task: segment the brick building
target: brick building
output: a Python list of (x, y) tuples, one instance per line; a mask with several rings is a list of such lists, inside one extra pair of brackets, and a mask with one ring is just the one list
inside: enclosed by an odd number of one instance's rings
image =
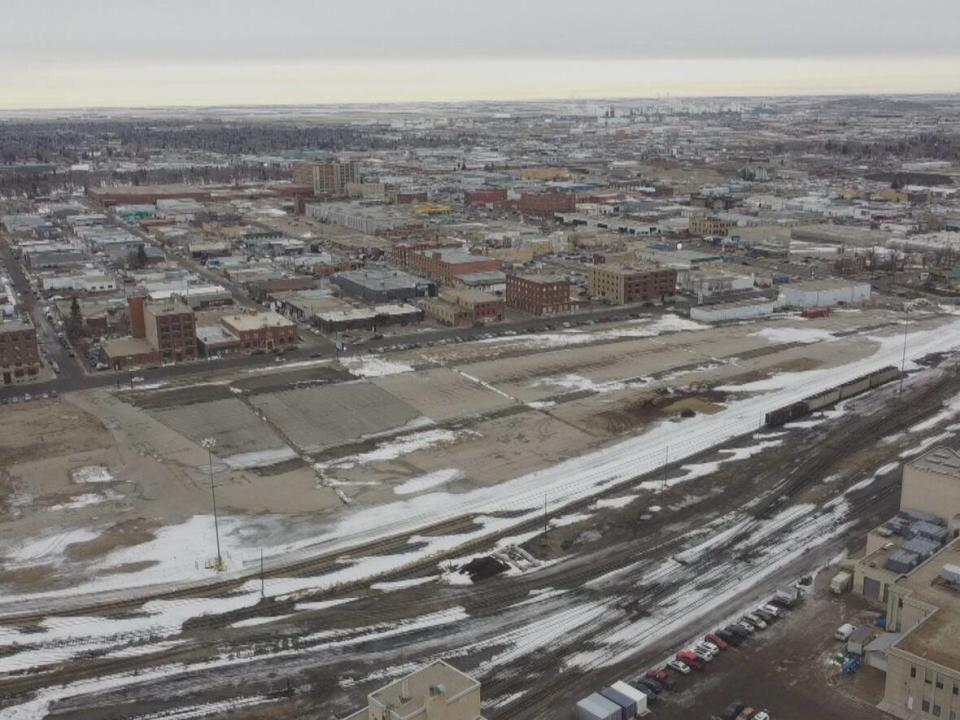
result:
[(605, 264), (590, 266), (588, 277), (589, 292), (592, 297), (607, 300), (614, 304), (623, 304), (661, 300), (676, 292), (677, 274), (675, 270), (651, 266), (632, 266)]
[(29, 381), (35, 378), (39, 372), (40, 362), (36, 330), (33, 326), (24, 320), (16, 319), (0, 321), (0, 381), (0, 385), (11, 385)]
[[(161, 303), (143, 303), (143, 321), (146, 341), (157, 351), (161, 362), (177, 362), (197, 359), (196, 327), (195, 314), (189, 306), (179, 300)], [(135, 326), (132, 320), (131, 327)]]
[(506, 201), (507, 197), (507, 191), (503, 188), (482, 188), (474, 191), (468, 191), (464, 193), (465, 204), (473, 206), (484, 205), (489, 205)]
[(293, 179), (295, 183), (312, 187), (315, 193), (319, 195), (345, 195), (347, 191), (347, 185), (359, 183), (359, 173), (357, 163), (353, 161), (343, 162), (333, 161), (325, 162), (307, 162), (293, 164)]
[(573, 306), (570, 294), (570, 283), (556, 276), (544, 275), (508, 275), (506, 281), (506, 305), (536, 315), (550, 315), (569, 312)]
[(551, 192), (549, 193), (522, 193), (517, 206), (522, 213), (534, 215), (551, 216), (556, 213), (567, 212), (576, 212), (576, 195), (567, 193)]
[(240, 340), (239, 347), (241, 351), (286, 349), (296, 347), (298, 340), (296, 324), (276, 312), (267, 312), (229, 315), (221, 318), (222, 325)]
[(451, 285), (457, 277), (466, 274), (500, 270), (501, 263), (500, 259), (470, 254), (458, 249), (444, 249), (425, 252), (413, 252), (408, 255), (408, 266), (413, 272), (441, 283)]
[(470, 312), (473, 322), (486, 322), (502, 320), (505, 312), (505, 304), (502, 298), (495, 295), (476, 290), (466, 289), (455, 289), (444, 292), (441, 297), (445, 300), (466, 309)]

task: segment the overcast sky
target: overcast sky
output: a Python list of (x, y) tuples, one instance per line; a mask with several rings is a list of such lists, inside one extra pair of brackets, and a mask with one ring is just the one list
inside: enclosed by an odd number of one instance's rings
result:
[(960, 53), (960, 0), (614, 0), (2, 0), (0, 58), (9, 61), (307, 60), (341, 58), (363, 59), (408, 58), (756, 58), (850, 56), (928, 56)]

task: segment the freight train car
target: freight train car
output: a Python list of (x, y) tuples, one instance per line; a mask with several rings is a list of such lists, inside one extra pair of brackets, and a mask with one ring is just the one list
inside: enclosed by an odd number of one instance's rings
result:
[(879, 370), (802, 400), (766, 413), (765, 418), (765, 425), (773, 427), (780, 426), (848, 398), (855, 396), (900, 377), (901, 372), (897, 367), (888, 366)]

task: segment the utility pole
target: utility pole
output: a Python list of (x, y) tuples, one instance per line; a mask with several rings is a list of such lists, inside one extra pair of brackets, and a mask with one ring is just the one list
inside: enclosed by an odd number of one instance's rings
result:
[(907, 347), (908, 331), (908, 306), (904, 303), (904, 337), (901, 367), (901, 375), (899, 383), (898, 398), (902, 397), (905, 369), (905, 364)]
[(661, 492), (664, 492), (666, 490), (667, 482), (667, 467), (669, 463), (669, 445), (665, 449), (665, 457), (664, 461), (662, 479), (661, 488)]
[(209, 472), (213, 511), (214, 516), (217, 556), (217, 568), (218, 572), (223, 569), (223, 565), (219, 537), (218, 520), (213, 472), (212, 451), (216, 444), (216, 439), (212, 437), (208, 437), (201, 440), (201, 446), (208, 450)]

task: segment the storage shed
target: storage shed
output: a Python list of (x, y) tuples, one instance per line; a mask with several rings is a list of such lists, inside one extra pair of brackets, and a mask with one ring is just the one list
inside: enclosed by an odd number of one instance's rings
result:
[(607, 699), (621, 707), (621, 716), (622, 720), (634, 720), (636, 717), (636, 702), (611, 686), (600, 690), (600, 694)]

